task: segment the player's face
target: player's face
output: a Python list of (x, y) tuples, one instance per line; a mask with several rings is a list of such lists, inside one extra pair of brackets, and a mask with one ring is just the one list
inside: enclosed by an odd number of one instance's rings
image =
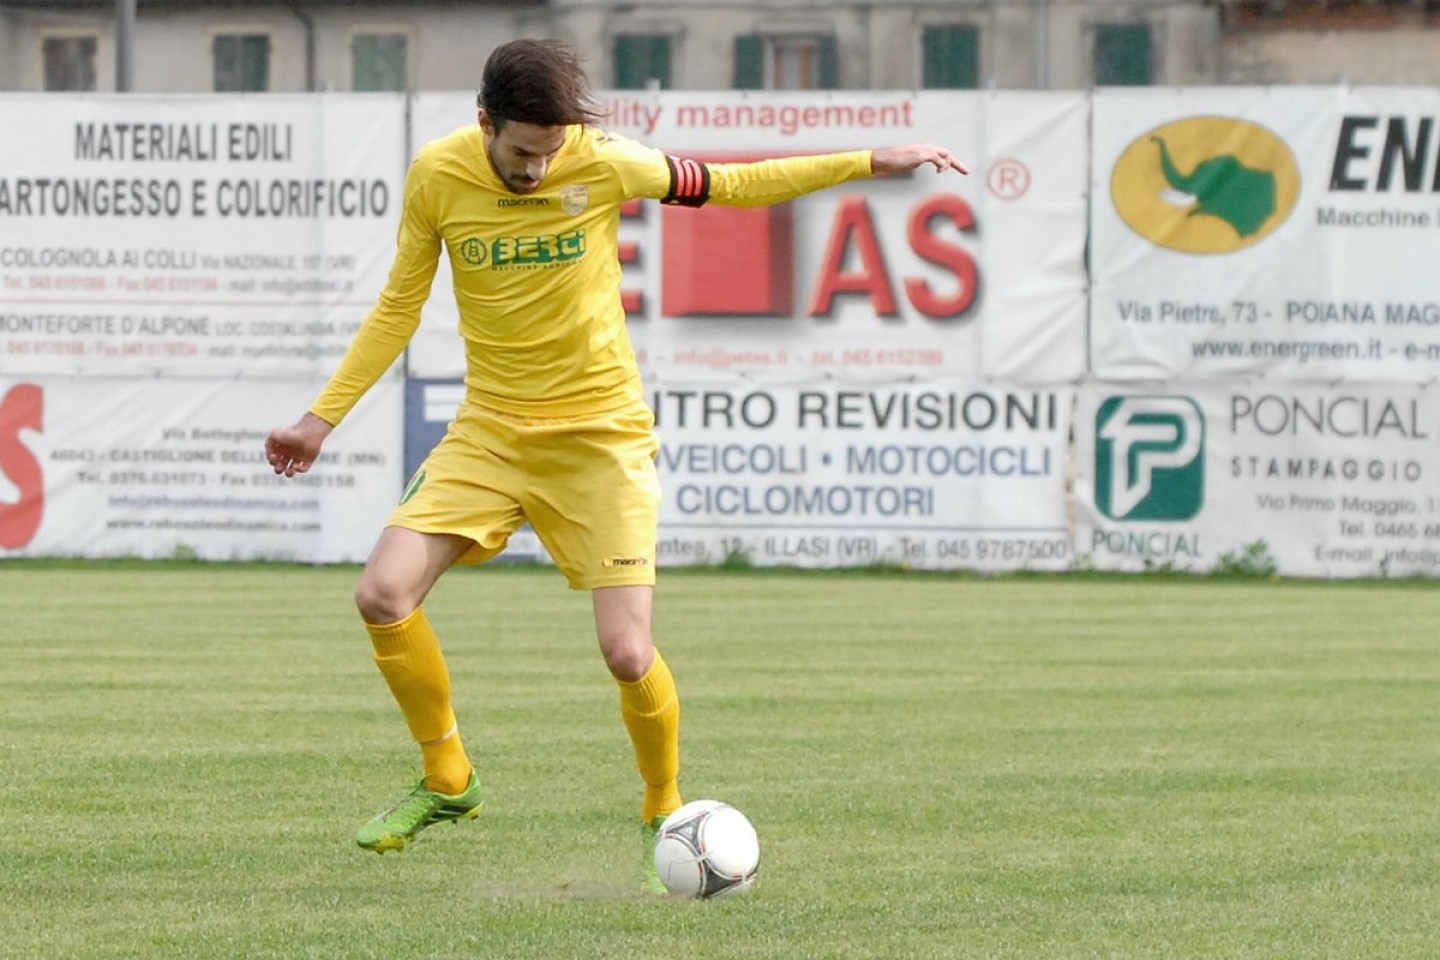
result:
[(508, 121), (498, 128), (483, 109), (480, 113), (480, 123), (485, 134), (487, 152), (494, 169), (511, 191), (517, 194), (528, 194), (537, 190), (547, 171), (549, 163), (563, 146), (566, 128), (562, 126), (544, 126), (513, 121)]

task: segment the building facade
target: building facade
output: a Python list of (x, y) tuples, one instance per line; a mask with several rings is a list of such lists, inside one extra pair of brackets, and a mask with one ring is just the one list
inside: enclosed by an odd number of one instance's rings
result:
[[(700, 89), (1070, 89), (1129, 84), (1178, 85), (1309, 83), (1440, 84), (1440, 18), (1433, 0), (1403, 0), (1332, 6), (1321, 0), (874, 0), (868, 2), (713, 0), (448, 0), (408, 3), (346, 0), (193, 2), (138, 0), (131, 60), (132, 90), (151, 93), (268, 92), (468, 89), (477, 85), (482, 61), (497, 44), (521, 36), (554, 36), (577, 44), (598, 87)], [(0, 0), (0, 91), (107, 91), (116, 89), (117, 4), (100, 0)]]

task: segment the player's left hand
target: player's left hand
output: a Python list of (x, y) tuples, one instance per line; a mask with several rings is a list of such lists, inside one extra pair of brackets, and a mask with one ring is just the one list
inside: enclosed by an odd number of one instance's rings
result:
[(948, 149), (928, 143), (920, 143), (872, 151), (872, 174), (881, 175), (910, 172), (927, 163), (933, 165), (938, 173), (951, 168), (961, 174), (968, 174), (968, 168), (956, 158)]
[(307, 472), (319, 456), (322, 445), (333, 429), (332, 425), (307, 411), (294, 425), (273, 430), (268, 436), (265, 444), (266, 458), (275, 473), (290, 477)]

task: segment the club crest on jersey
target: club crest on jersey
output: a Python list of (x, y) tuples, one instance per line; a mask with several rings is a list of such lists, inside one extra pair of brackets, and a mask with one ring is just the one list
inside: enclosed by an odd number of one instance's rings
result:
[(574, 217), (587, 209), (589, 202), (588, 185), (581, 184), (563, 187), (560, 191), (560, 202), (563, 210)]

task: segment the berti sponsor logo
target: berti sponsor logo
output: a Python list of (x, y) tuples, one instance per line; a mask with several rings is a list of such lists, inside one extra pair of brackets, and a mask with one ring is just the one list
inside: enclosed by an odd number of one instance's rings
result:
[(502, 236), (491, 239), (471, 237), (461, 241), (458, 248), (463, 262), (470, 267), (488, 267), (492, 269), (501, 269), (517, 267), (545, 267), (562, 265), (581, 260), (586, 255), (586, 233), (583, 228), (559, 234)]

